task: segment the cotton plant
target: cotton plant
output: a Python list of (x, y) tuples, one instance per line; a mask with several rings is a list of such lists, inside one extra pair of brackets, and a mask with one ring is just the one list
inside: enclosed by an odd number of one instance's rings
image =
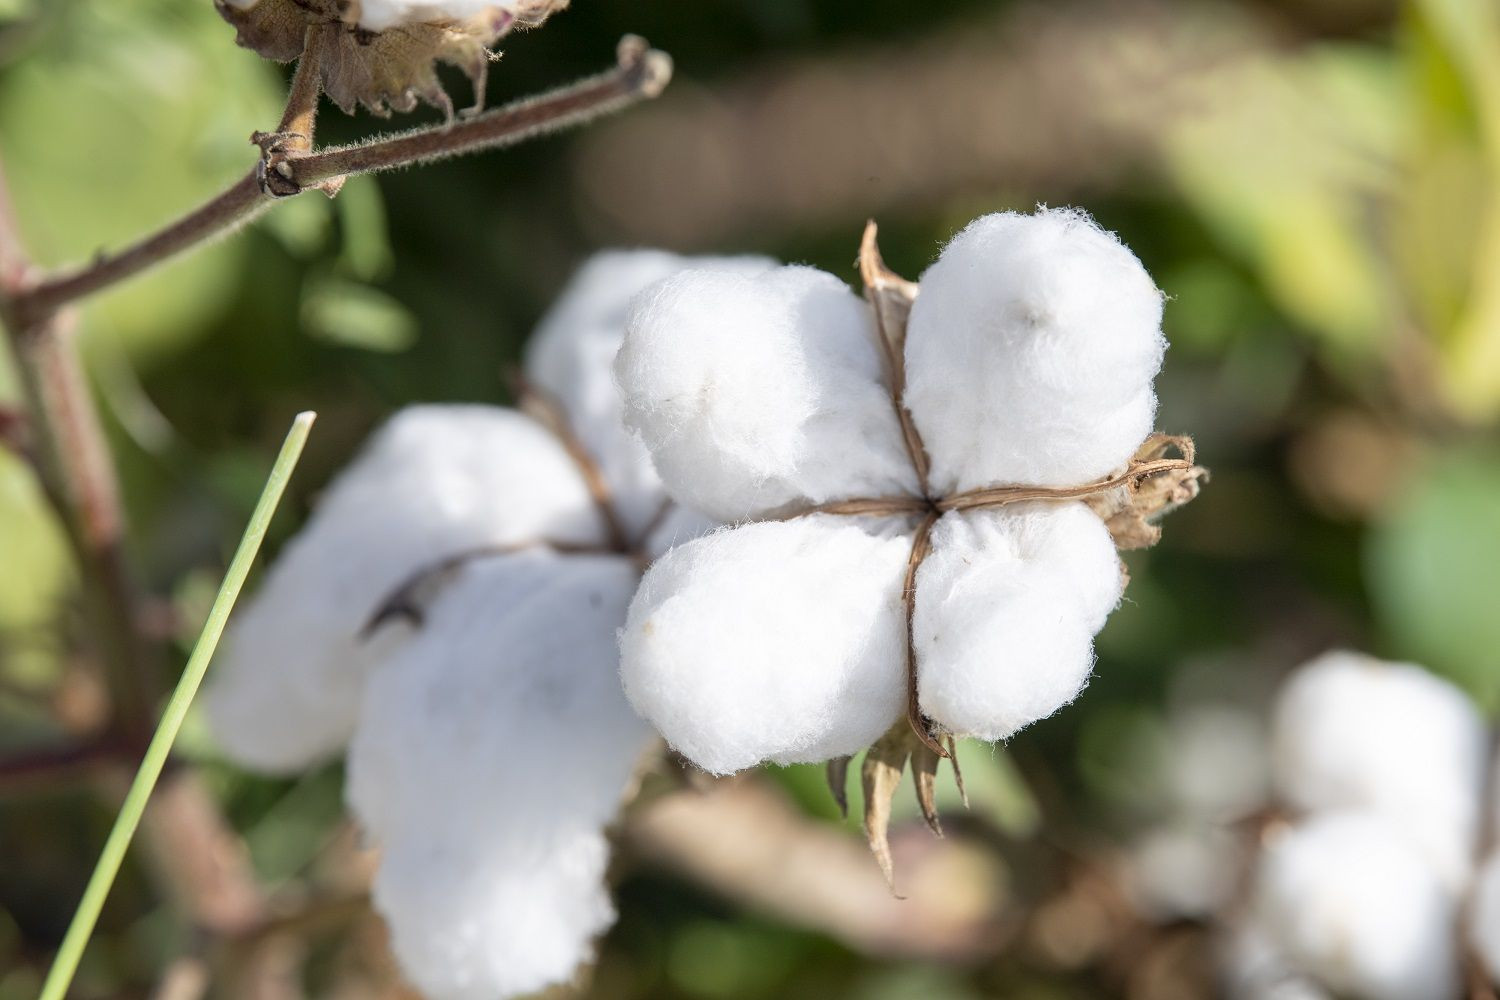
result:
[(347, 752), (347, 803), (380, 856), (372, 890), (404, 972), (432, 1000), (464, 1000), (524, 994), (567, 979), (589, 956), (593, 939), (615, 919), (603, 877), (609, 854), (605, 832), (653, 735), (628, 707), (618, 681), (616, 639), (644, 563), (671, 544), (704, 531), (712, 523), (669, 503), (643, 447), (624, 428), (609, 365), (622, 336), (626, 305), (635, 291), (688, 265), (751, 273), (770, 265), (752, 258), (689, 261), (663, 252), (602, 253), (580, 270), (530, 342), (525, 369), (531, 413), (478, 405), (413, 406), (396, 414), (327, 490), (302, 532), (286, 544), (257, 593), (233, 623), (203, 702), (211, 731), (231, 761), (271, 775), (295, 773)]
[(861, 252), (864, 302), (833, 275), (798, 265), (745, 273), (687, 269), (638, 297), (616, 365), (628, 425), (641, 435), (671, 496), (733, 526), (677, 546), (650, 567), (631, 605), (621, 640), (621, 675), (629, 701), (681, 754), (707, 771), (723, 775), (763, 763), (827, 762), (839, 801), (850, 757), (865, 748), (866, 826), (875, 853), (890, 875), (886, 833), (890, 794), (910, 760), (924, 813), (933, 824), (932, 778), (959, 736), (1001, 741), (1078, 697), (1094, 669), (1093, 638), (1121, 597), (1125, 576), (1116, 550), (1152, 544), (1159, 534), (1151, 519), (1195, 495), (1200, 476), (1187, 440), (1151, 434), (1157, 405), (1152, 383), (1164, 359), (1163, 296), (1132, 252), (1080, 211), (1044, 210), (983, 216), (954, 237), (917, 286), (884, 268), (871, 226)]

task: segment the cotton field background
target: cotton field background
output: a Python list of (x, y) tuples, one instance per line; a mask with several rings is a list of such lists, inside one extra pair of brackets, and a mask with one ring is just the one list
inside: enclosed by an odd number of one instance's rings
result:
[[(40, 997), (140, 757), (201, 630), (293, 415), (319, 414), (268, 537), (67, 990), (68, 997), (802, 1000), (1496, 998), (1500, 973), (1500, 9), (1490, 0), (937, 0), (924, 4), (822, 0), (379, 0), (0, 0), (0, 304), (8, 345), (0, 354), (0, 1000)], [(232, 186), (255, 163), (255, 221), (59, 311), (27, 284), (50, 267), (110, 268), (113, 251)], [(473, 77), (489, 110), (584, 79), (567, 132), (480, 150)], [(424, 152), (319, 152), (420, 125)], [(76, 405), (43, 428), (35, 400), (94, 401), (103, 441)], [(308, 85), (327, 94), (316, 120), (293, 114)], [(320, 51), (322, 77), (273, 60)]]

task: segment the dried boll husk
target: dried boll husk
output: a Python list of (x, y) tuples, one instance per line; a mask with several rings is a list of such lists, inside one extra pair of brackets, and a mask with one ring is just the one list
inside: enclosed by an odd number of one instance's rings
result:
[(540, 25), (549, 15), (567, 6), (567, 0), (509, 0), (499, 3), (470, 0), (364, 0), (214, 0), (217, 11), (235, 28), (237, 43), (275, 61), (288, 62), (301, 56), (310, 30), (324, 30), (331, 34), (320, 62), (322, 90), (348, 114), (361, 105), (379, 116), (414, 110), (420, 100), (451, 115), (454, 105), (438, 79), (435, 65), (441, 61), (458, 67), (475, 83), (476, 107), (482, 103), (488, 65), (496, 56), (491, 47), (512, 30)]

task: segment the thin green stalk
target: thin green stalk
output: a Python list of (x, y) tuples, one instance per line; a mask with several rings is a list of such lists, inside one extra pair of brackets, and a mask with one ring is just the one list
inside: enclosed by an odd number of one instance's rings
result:
[(146, 751), (42, 989), (39, 1000), (64, 1000), (84, 951), (153, 790), (217, 646), (229, 616), (308, 437), (315, 414), (308, 412), (298, 415), (289, 431), (210, 611), (203, 630), (191, 654)]

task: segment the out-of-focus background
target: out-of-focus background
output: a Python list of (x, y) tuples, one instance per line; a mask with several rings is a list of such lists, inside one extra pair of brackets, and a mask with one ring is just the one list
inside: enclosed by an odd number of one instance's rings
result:
[[(1199, 785), (1256, 799), (1255, 712), (1290, 667), (1334, 644), (1424, 663), (1495, 708), (1500, 689), (1500, 15), (1490, 0), (1280, 0), (1055, 3), (982, 0), (580, 0), (541, 30), (512, 39), (489, 81), (492, 104), (606, 67), (621, 33), (638, 32), (676, 57), (677, 77), (662, 99), (568, 136), (347, 185), (336, 201), (310, 195), (280, 206), (247, 231), (90, 304), (80, 332), (125, 487), (133, 554), (180, 666), (290, 415), (314, 407), (322, 419), (270, 545), (295, 529), (322, 486), (381, 417), (411, 400), (507, 400), (502, 373), (571, 269), (596, 247), (651, 244), (684, 251), (753, 251), (815, 264), (851, 279), (862, 224), (877, 217), (888, 263), (914, 279), (955, 229), (979, 213), (1038, 204), (1084, 206), (1135, 249), (1167, 294), (1171, 349), (1160, 385), (1162, 430), (1193, 433), (1214, 479), (1198, 501), (1172, 517), (1158, 549), (1131, 555), (1128, 597), (1100, 637), (1098, 675), (1079, 703), (1000, 748), (965, 747), (970, 810), (942, 779), (948, 839), (936, 842), (904, 804), (894, 839), (905, 904), (886, 895), (852, 821), (839, 821), (817, 768), (792, 768), (702, 797), (648, 803), (623, 825), (616, 875), (621, 916), (584, 991), (603, 998), (1189, 997), (1207, 995), (1213, 947), (1191, 918), (1201, 895), (1233, 893), (1233, 878), (1162, 848), (1166, 892), (1130, 863), (1147, 832), (1169, 825), (1188, 745)], [(246, 136), (276, 121), (286, 73), (236, 45), (207, 0), (0, 0), (0, 149), (28, 245), (45, 264), (76, 260), (161, 222), (237, 177), (252, 157)], [(141, 997), (221, 923), (230, 966), (259, 963), (257, 996), (399, 996), (378, 923), (358, 903), (361, 857), (343, 816), (337, 768), (285, 783), (252, 778), (217, 763), (201, 734), (188, 733), (181, 750), (232, 824), (271, 904), (239, 900), (237, 883), (166, 891), (147, 852), (117, 884), (75, 990), (78, 997)], [(0, 759), (97, 727), (103, 699), (66, 545), (26, 467), (0, 450)], [(118, 774), (30, 782), (0, 776), (0, 1000), (33, 997), (111, 820)], [(354, 139), (384, 124), (330, 112), (319, 140)], [(0, 361), (0, 408), (17, 392)]]

